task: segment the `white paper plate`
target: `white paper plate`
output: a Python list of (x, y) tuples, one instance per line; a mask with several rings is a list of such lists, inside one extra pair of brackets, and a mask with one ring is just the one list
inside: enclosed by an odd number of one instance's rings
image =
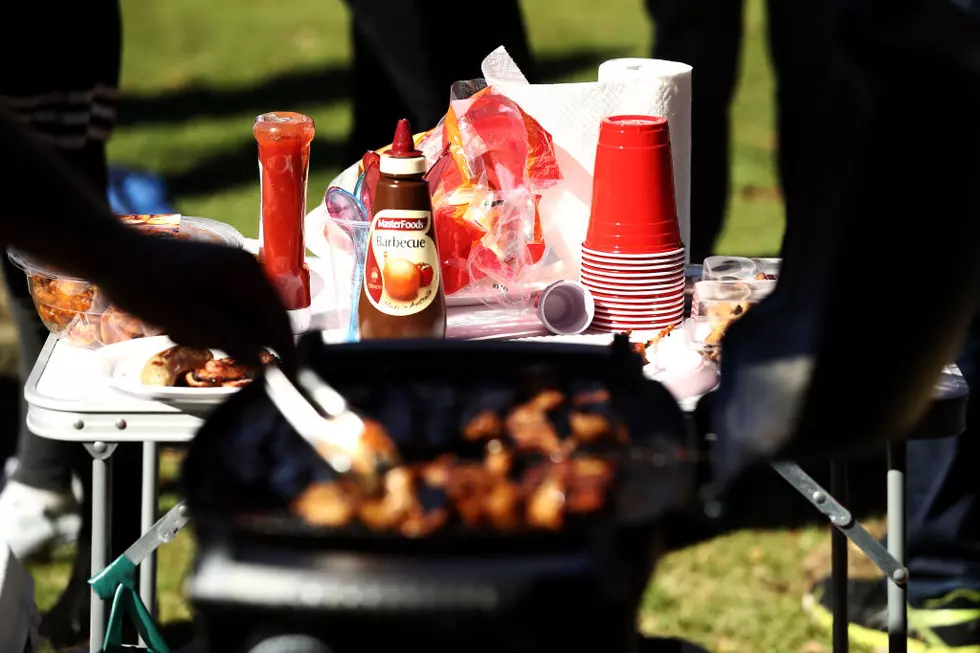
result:
[[(227, 387), (209, 388), (171, 387), (150, 386), (142, 384), (140, 380), (141, 371), (146, 363), (152, 356), (173, 346), (174, 342), (165, 336), (158, 336), (127, 341), (100, 348), (97, 352), (109, 385), (124, 392), (144, 399), (158, 401), (171, 404), (214, 404), (219, 403), (240, 389)], [(219, 350), (212, 350), (215, 359), (227, 356)]]

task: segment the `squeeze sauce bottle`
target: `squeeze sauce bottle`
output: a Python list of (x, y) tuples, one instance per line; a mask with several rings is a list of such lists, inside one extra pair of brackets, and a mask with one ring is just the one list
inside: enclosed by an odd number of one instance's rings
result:
[(424, 177), (427, 163), (422, 153), (416, 150), (408, 120), (402, 119), (398, 123), (391, 149), (381, 154), (379, 179), (376, 188), (358, 314), (360, 336), (361, 340), (407, 338), (444, 338), (446, 329), (446, 308), (428, 184)]
[(276, 112), (259, 115), (254, 122), (253, 132), (258, 144), (261, 204), (260, 221), (260, 260), (267, 275), (289, 312), (295, 334), (307, 331), (310, 325), (311, 289), (310, 272), (305, 260), (304, 222), (306, 214), (306, 194), (311, 142), (315, 131), (313, 120), (305, 115), (292, 112)]

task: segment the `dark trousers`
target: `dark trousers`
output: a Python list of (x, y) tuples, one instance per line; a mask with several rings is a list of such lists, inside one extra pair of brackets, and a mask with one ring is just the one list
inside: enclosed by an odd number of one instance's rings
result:
[[(17, 451), (19, 465), (12, 479), (33, 487), (62, 492), (70, 491), (72, 473), (77, 474), (83, 485), (82, 524), (77, 551), (68, 585), (56, 605), (44, 618), (41, 631), (57, 645), (68, 645), (76, 643), (87, 634), (90, 593), (87, 581), (90, 576), (91, 496), (91, 457), (80, 444), (41, 438), (30, 432), (23, 421), (27, 413), (21, 385), (20, 397), (22, 418)], [(126, 444), (119, 446), (112, 458), (113, 516), (109, 560), (114, 559), (140, 536), (141, 444)], [(48, 334), (39, 317), (27, 290), (26, 276), (4, 258), (4, 274), (11, 312), (18, 328), (21, 377), (25, 380), (38, 356)], [(106, 187), (105, 143), (90, 143), (84, 149), (61, 152), (74, 167), (104, 191)]]
[[(693, 66), (692, 89), (691, 257), (696, 263), (710, 255), (723, 225), (730, 188), (730, 108), (738, 78), (742, 40), (744, 7), (742, 0), (646, 0), (647, 10), (657, 26), (653, 57), (684, 62)], [(803, 202), (807, 178), (812, 174), (813, 161), (806, 153), (810, 139), (827, 137), (819, 128), (824, 122), (812, 98), (829, 84), (829, 68), (832, 44), (830, 27), (832, 18), (827, 2), (820, 0), (768, 0), (768, 40), (776, 81), (778, 149), (778, 169), (786, 206), (787, 232), (785, 239), (790, 238)]]
[[(27, 125), (54, 147), (73, 169), (103, 194), (107, 186), (105, 139), (114, 121), (114, 114), (105, 110), (114, 106), (112, 95), (100, 95), (98, 101), (91, 96), (118, 87), (121, 51), (121, 20), (118, 0), (64, 5), (45, 21), (53, 47), (50, 58), (31, 58), (0, 73), (0, 101), (10, 102), (10, 109), (22, 115)], [(26, 429), (24, 405), (21, 398), (21, 428), (18, 440), (19, 467), (13, 479), (28, 485), (54, 491), (71, 491), (71, 474), (76, 473), (83, 483), (82, 532), (68, 587), (42, 623), (42, 631), (50, 637), (56, 647), (76, 643), (87, 634), (90, 590), (86, 582), (90, 575), (91, 458), (81, 445), (38, 438)], [(141, 468), (141, 444), (120, 445), (113, 457), (113, 534), (109, 559), (119, 556), (139, 535)], [(4, 275), (12, 313), (18, 327), (22, 379), (32, 368), (47, 337), (29, 296), (25, 274), (7, 263), (4, 255)], [(38, 21), (38, 7), (23, 3), (11, 7), (13, 23), (33, 24)], [(0, 52), (12, 60), (23, 58), (16, 42), (8, 40), (0, 45)], [(71, 94), (71, 98), (49, 104), (51, 94)], [(14, 221), (18, 216), (3, 216)]]
[(483, 58), (499, 46), (503, 44), (528, 78), (532, 80), (531, 57), (518, 0), (498, 0), (471, 20), (459, 22), (464, 13), (459, 4), (445, 0), (347, 0), (353, 17), (353, 93), (354, 115), (349, 154), (353, 163), (366, 151), (376, 149), (391, 142), (398, 119), (408, 117), (417, 133), (435, 126), (448, 110), (451, 85), (456, 81), (480, 78)]
[(980, 317), (972, 325), (968, 340), (957, 362), (971, 390), (967, 416), (967, 429), (962, 435), (940, 439), (908, 442), (908, 516), (909, 600), (912, 605), (920, 605), (927, 599), (940, 597), (955, 589), (962, 588), (980, 591), (980, 478), (976, 465), (980, 458)]
[[(958, 588), (980, 591), (980, 479), (977, 473), (977, 463), (980, 459), (980, 314), (972, 324), (966, 344), (957, 361), (971, 392), (967, 416), (967, 431), (961, 435), (938, 440), (912, 441), (908, 443), (908, 547), (910, 576), (909, 599), (913, 605), (920, 605), (926, 600), (939, 597)], [(955, 4), (980, 16), (980, 0), (955, 0)]]

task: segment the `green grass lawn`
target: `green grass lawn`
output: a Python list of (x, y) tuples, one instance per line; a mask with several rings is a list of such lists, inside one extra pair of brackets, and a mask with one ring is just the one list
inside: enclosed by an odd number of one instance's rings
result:
[[(290, 109), (310, 113), (318, 127), (309, 185), (311, 198), (318, 197), (343, 163), (339, 157), (350, 123), (346, 75), (348, 59), (348, 13), (339, 0), (249, 0), (168, 0), (164, 2), (124, 1), (125, 42), (123, 88), (127, 98), (110, 151), (111, 161), (165, 173), (180, 212), (228, 221), (250, 236), (257, 233), (258, 186), (251, 119), (265, 110)], [(792, 531), (735, 533), (669, 556), (661, 565), (646, 599), (640, 626), (647, 632), (688, 637), (719, 653), (766, 651), (817, 653), (830, 650), (828, 637), (814, 630), (800, 612), (800, 597), (810, 581), (827, 570), (828, 542), (825, 529), (810, 528)], [(777, 250), (782, 228), (782, 208), (774, 177), (772, 87), (764, 40), (764, 17), (759, 0), (749, 2), (741, 84), (732, 119), (735, 126), (733, 188), (729, 219), (719, 249), (727, 253), (770, 254)], [(529, 0), (524, 3), (534, 50), (541, 59), (589, 62), (553, 81), (594, 79), (596, 63), (612, 56), (647, 56), (653, 32), (638, 0), (606, 0), (599, 11), (594, 0)], [(192, 539), (186, 532), (161, 550), (161, 617), (166, 622), (190, 617), (179, 590), (192, 554)], [(33, 566), (41, 608), (51, 606), (66, 578), (70, 552), (65, 551), (53, 563)]]
[[(145, 2), (123, 1), (125, 32), (123, 88), (129, 99), (120, 114), (121, 124), (110, 145), (111, 160), (160, 172), (169, 177), (179, 211), (230, 222), (249, 236), (257, 233), (258, 188), (252, 122), (256, 114), (276, 109), (305, 111), (315, 119), (318, 129), (311, 163), (310, 198), (319, 198), (332, 176), (342, 168), (341, 152), (350, 124), (346, 71), (349, 56), (348, 13), (340, 0), (294, 0), (285, 5), (275, 0), (230, 0)], [(770, 75), (765, 49), (761, 3), (751, 2), (746, 30), (743, 79), (732, 119), (737, 128), (733, 145), (734, 171), (731, 216), (720, 249), (728, 253), (766, 254), (777, 251), (781, 229), (781, 211), (772, 164), (773, 137)], [(552, 81), (594, 80), (597, 63), (614, 56), (648, 56), (653, 31), (639, 0), (608, 0), (598, 12), (592, 0), (534, 0), (523, 3), (535, 54), (544, 61), (583, 64)]]

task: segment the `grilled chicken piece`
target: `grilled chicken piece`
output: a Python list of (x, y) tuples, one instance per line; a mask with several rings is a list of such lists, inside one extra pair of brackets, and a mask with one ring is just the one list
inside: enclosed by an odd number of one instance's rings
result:
[(509, 480), (502, 478), (497, 478), (483, 497), (483, 512), (490, 525), (497, 530), (506, 531), (515, 530), (521, 526), (522, 518), (521, 511), (522, 497), (519, 485)]
[(484, 460), (484, 467), (490, 473), (500, 477), (505, 476), (510, 473), (513, 463), (513, 454), (498, 440), (492, 440), (487, 444), (486, 453)]
[(506, 420), (506, 425), (508, 433), (517, 446), (518, 450), (524, 452), (538, 452), (546, 456), (558, 452), (560, 445), (558, 434), (555, 428), (551, 423), (545, 411), (540, 408), (540, 404), (529, 403), (517, 407), (511, 411)]
[(404, 467), (391, 470), (384, 475), (382, 492), (379, 496), (369, 498), (362, 502), (359, 512), (359, 518), (369, 528), (376, 530), (389, 530), (397, 528), (407, 517), (413, 508), (417, 508), (417, 503), (411, 471)]
[(540, 392), (527, 403), (527, 406), (542, 412), (548, 412), (557, 408), (563, 404), (565, 400), (564, 394), (560, 391), (551, 389)]
[(213, 355), (210, 350), (183, 346), (174, 346), (155, 355), (149, 359), (142, 369), (140, 379), (142, 384), (153, 386), (173, 386), (179, 378), (202, 366), (206, 366), (212, 362)]
[(188, 386), (205, 388), (222, 387), (240, 387), (249, 384), (255, 374), (246, 366), (237, 364), (234, 359), (227, 357), (220, 359), (208, 361), (204, 366), (193, 369), (186, 374), (184, 378)]
[(552, 530), (559, 530), (564, 524), (564, 509), (566, 501), (566, 488), (560, 466), (550, 464), (542, 481), (529, 494), (526, 501), (525, 517), (527, 524), (533, 528)]
[(646, 343), (642, 342), (630, 342), (631, 346), (634, 352), (636, 353), (641, 357), (643, 365), (647, 365), (649, 361), (646, 355), (646, 351), (647, 347)]
[(608, 461), (598, 458), (577, 458), (567, 461), (568, 466), (566, 498), (568, 512), (575, 514), (586, 514), (598, 511), (603, 507), (614, 477), (614, 468)]
[(583, 443), (590, 444), (613, 438), (613, 429), (609, 420), (602, 414), (573, 411), (569, 416), (569, 422), (573, 438)]
[(356, 496), (350, 492), (346, 491), (343, 485), (337, 482), (312, 484), (292, 502), (291, 509), (293, 513), (299, 516), (308, 523), (314, 526), (336, 528), (349, 524), (355, 514)]
[(503, 432), (503, 423), (500, 417), (494, 412), (489, 410), (485, 410), (476, 415), (464, 428), (463, 435), (466, 440), (473, 441), (487, 440), (499, 437)]

